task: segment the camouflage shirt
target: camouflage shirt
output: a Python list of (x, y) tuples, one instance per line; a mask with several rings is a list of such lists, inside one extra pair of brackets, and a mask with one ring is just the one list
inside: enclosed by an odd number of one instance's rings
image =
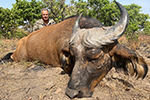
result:
[(53, 19), (49, 19), (49, 21), (47, 25), (43, 22), (43, 19), (40, 19), (36, 21), (33, 28), (33, 31), (35, 31), (41, 28), (49, 25), (56, 24), (56, 23)]

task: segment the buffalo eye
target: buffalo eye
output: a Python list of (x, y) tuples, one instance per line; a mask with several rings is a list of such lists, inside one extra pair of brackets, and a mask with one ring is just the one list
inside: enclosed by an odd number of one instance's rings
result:
[(90, 61), (94, 60), (98, 60), (102, 55), (101, 51), (102, 53), (101, 49), (90, 49), (88, 50), (87, 50), (86, 54), (85, 54), (87, 59)]

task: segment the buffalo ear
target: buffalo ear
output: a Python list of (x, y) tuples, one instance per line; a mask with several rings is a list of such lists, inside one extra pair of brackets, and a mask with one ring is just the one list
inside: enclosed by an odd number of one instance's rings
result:
[(60, 57), (61, 61), (61, 67), (64, 71), (70, 75), (72, 71), (73, 67), (73, 65), (71, 55), (69, 51), (69, 48), (65, 48), (63, 49), (62, 49)]
[(64, 48), (66, 49), (62, 49), (61, 56), (61, 67), (65, 67), (67, 65), (69, 58), (70, 53), (69, 52), (69, 48)]
[(146, 77), (148, 71), (148, 67), (146, 62), (143, 57), (138, 54), (132, 50), (129, 49), (124, 46), (123, 46), (118, 43), (112, 50), (110, 53), (110, 54), (112, 57), (112, 64), (117, 70), (122, 69), (124, 70), (122, 71), (126, 72), (124, 73), (128, 75), (128, 74), (132, 76), (134, 76), (138, 79), (139, 78), (143, 78), (141, 79), (145, 78), (145, 75)]

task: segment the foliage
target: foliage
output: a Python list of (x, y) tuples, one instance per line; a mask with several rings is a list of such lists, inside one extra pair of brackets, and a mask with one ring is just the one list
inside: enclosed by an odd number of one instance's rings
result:
[(117, 18), (118, 16), (119, 18), (118, 13), (119, 11), (117, 10), (115, 6), (117, 5), (114, 3), (110, 3), (109, 0), (93, 0), (95, 1), (91, 0), (87, 0), (89, 1), (89, 5), (91, 9), (89, 11), (88, 16), (92, 17), (97, 19), (105, 25), (108, 26), (110, 26), (114, 24)]
[(148, 21), (146, 20), (144, 24), (144, 28), (143, 31), (144, 31), (146, 35), (150, 35), (150, 21)]
[(127, 37), (129, 39), (135, 38), (135, 40), (138, 36), (137, 32), (138, 33), (141, 32), (143, 29), (145, 32), (146, 33), (150, 32), (150, 26), (146, 24), (150, 23), (148, 22), (150, 21), (146, 21), (149, 19), (149, 15), (148, 14), (144, 14), (140, 13), (141, 6), (139, 6), (135, 4), (130, 4), (132, 5), (128, 5), (124, 7), (127, 9), (130, 19), (129, 18), (129, 23), (128, 27), (126, 31)]
[(26, 32), (19, 32), (20, 34), (19, 36), (18, 31), (18, 27), (22, 27), (25, 31), (32, 32), (34, 22), (38, 19), (41, 18), (41, 10), (43, 7), (43, 5), (41, 1), (31, 0), (31, 2), (29, 2), (26, 0), (16, 0), (16, 2), (17, 3), (13, 4), (13, 8), (11, 10), (7, 8), (5, 9), (1, 7), (0, 10), (0, 37), (8, 38), (19, 37), (19, 38), (24, 36), (25, 34), (26, 36)]
[(12, 38), (13, 37), (13, 33), (15, 29), (17, 26), (17, 24), (15, 22), (14, 17), (11, 10), (7, 8), (5, 9), (1, 7), (0, 8), (0, 36), (3, 37)]
[(20, 38), (19, 39), (23, 37), (28, 35), (30, 33), (26, 31), (23, 30), (25, 29), (17, 28), (15, 31), (14, 37), (16, 38)]
[(88, 7), (88, 3), (87, 2), (83, 0), (79, 0), (79, 2), (75, 1), (76, 0), (71, 0), (71, 6), (69, 6), (74, 8), (74, 13), (71, 14), (78, 15), (82, 13), (84, 13), (85, 16), (88, 11), (90, 9)]
[(13, 14), (15, 17), (16, 21), (19, 25), (20, 26), (21, 26), (26, 30), (30, 32), (32, 32), (33, 28), (33, 26), (36, 20), (41, 18), (41, 9), (44, 7), (41, 1), (31, 0), (31, 2), (29, 2), (26, 0), (16, 0), (16, 2), (17, 3), (13, 4), (13, 9), (12, 7)]

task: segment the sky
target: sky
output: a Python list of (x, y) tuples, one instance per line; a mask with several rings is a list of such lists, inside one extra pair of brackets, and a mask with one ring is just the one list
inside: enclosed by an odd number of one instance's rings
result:
[[(133, 3), (142, 7), (141, 10), (142, 10), (141, 13), (148, 14), (149, 14), (150, 17), (150, 4), (149, 6), (150, 2), (149, 4), (150, 1), (148, 0), (115, 0), (121, 3), (123, 5), (128, 5), (133, 4)], [(111, 1), (113, 0), (109, 0)]]
[[(149, 0), (115, 0), (121, 3), (123, 5), (128, 5), (133, 4), (133, 3), (138, 5), (142, 7), (141, 10), (142, 10), (141, 13), (148, 14), (149, 14), (150, 17), (150, 9)], [(11, 9), (13, 7), (12, 4), (13, 4), (17, 1), (15, 0), (0, 0), (0, 7), (7, 8)], [(69, 1), (71, 0), (66, 0), (67, 3), (71, 2)], [(109, 0), (112, 1), (114, 0)]]

